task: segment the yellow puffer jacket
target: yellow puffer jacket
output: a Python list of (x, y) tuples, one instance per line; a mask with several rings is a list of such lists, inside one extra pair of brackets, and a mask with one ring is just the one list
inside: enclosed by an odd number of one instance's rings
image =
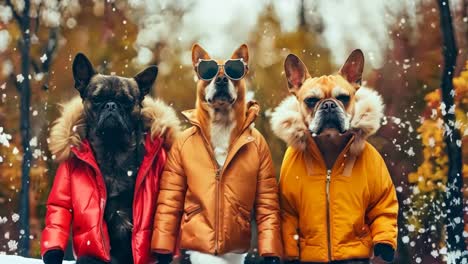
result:
[[(398, 204), (395, 189), (383, 159), (373, 146), (365, 141), (365, 137), (375, 132), (378, 128), (381, 113), (367, 113), (366, 117), (374, 118), (363, 127), (358, 124), (351, 128), (364, 132), (366, 136), (358, 136), (351, 139), (341, 153), (331, 169), (327, 169), (321, 152), (308, 132), (298, 133), (298, 131), (306, 129), (299, 112), (295, 113), (298, 106), (294, 98), (288, 98), (276, 109), (272, 119), (272, 130), (290, 145), (285, 154), (280, 175), (280, 200), (282, 208), (282, 237), (286, 259), (299, 259), (304, 262), (328, 262), (338, 260), (363, 259), (372, 257), (373, 245), (380, 243), (389, 245), (396, 250)], [(363, 89), (363, 92), (370, 92), (368, 99), (372, 101), (381, 99), (375, 94)], [(373, 109), (365, 107), (361, 109)]]
[(343, 175), (346, 150), (339, 158), (331, 170), (327, 170), (316, 145), (311, 140), (310, 149), (312, 153), (308, 151), (302, 151), (289, 147), (285, 155), (280, 176), (280, 198), (282, 209), (282, 223), (283, 241), (287, 258), (292, 259), (300, 258), (301, 261), (322, 262), (360, 258), (369, 258), (372, 254), (373, 244), (384, 243), (396, 248), (398, 203), (393, 185), (385, 164), (380, 155), (370, 144), (366, 143), (363, 152), (356, 160), (351, 175), (347, 176)]

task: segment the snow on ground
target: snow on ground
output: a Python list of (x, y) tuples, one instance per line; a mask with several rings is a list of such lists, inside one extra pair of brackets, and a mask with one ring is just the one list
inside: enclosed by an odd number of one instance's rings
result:
[[(3, 264), (43, 264), (43, 261), (40, 259), (25, 258), (23, 257), (11, 255), (0, 255), (0, 263)], [(73, 264), (76, 262), (74, 261), (63, 261), (63, 264)]]

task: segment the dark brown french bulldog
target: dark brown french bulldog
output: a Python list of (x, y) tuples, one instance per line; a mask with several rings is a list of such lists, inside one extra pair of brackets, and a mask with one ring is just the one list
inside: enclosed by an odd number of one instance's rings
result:
[[(87, 127), (87, 136), (106, 184), (107, 196), (104, 218), (107, 223), (110, 240), (112, 264), (124, 264), (133, 263), (131, 238), (133, 225), (132, 208), (135, 181), (139, 165), (144, 153), (142, 124), (141, 115), (142, 101), (149, 92), (157, 76), (158, 68), (152, 65), (132, 78), (98, 74), (94, 69), (91, 63), (85, 55), (78, 53), (75, 58), (73, 64), (73, 75), (75, 82), (75, 87), (79, 92), (83, 101), (84, 111)], [(83, 258), (76, 263), (101, 263), (101, 261)]]

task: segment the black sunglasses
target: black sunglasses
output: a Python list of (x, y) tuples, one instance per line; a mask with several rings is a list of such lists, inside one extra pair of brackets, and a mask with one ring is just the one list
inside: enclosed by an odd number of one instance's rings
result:
[(201, 58), (195, 66), (195, 70), (197, 74), (200, 79), (205, 81), (209, 81), (215, 78), (218, 74), (221, 67), (224, 67), (224, 73), (229, 79), (234, 80), (238, 80), (242, 79), (245, 75), (247, 71), (248, 67), (247, 63), (244, 62), (242, 58), (240, 59), (231, 59), (226, 61), (225, 64), (219, 64), (214, 60), (202, 60)]

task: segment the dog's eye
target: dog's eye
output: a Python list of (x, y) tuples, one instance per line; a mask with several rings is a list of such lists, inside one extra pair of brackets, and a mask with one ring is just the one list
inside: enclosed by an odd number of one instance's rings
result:
[(119, 97), (119, 102), (124, 105), (133, 105), (133, 101), (130, 98), (126, 97), (121, 97), (120, 99)]
[(312, 97), (308, 97), (310, 98), (306, 98), (304, 101), (304, 102), (307, 106), (311, 108), (315, 106), (316, 104), (320, 99)]
[(339, 95), (341, 96), (337, 96), (336, 99), (340, 101), (344, 104), (348, 103), (350, 99), (350, 96), (346, 95)]
[(92, 103), (98, 104), (103, 102), (104, 100), (104, 98), (100, 96), (94, 96), (96, 97), (92, 97)]

